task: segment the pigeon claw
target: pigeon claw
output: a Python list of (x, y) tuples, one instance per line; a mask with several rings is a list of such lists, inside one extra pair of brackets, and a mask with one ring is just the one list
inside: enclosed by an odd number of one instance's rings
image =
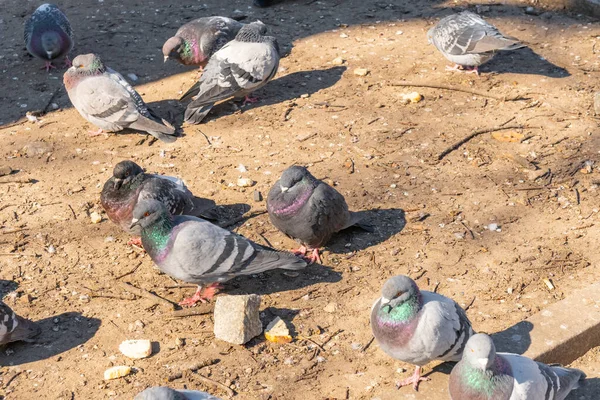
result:
[(132, 237), (127, 243), (127, 245), (137, 246), (139, 247), (143, 247), (141, 237)]
[(179, 303), (180, 306), (189, 307), (193, 307), (197, 302), (206, 303), (213, 299), (218, 289), (221, 289), (223, 286), (219, 283), (214, 283), (203, 288), (199, 285), (193, 297), (186, 298)]
[(259, 98), (255, 97), (250, 97), (248, 94), (244, 99), (242, 105), (243, 106), (244, 106), (248, 103), (252, 103), (251, 104), (255, 103), (259, 101)]
[(409, 378), (403, 380), (396, 383), (397, 388), (399, 389), (404, 386), (412, 385), (413, 389), (418, 392), (418, 385), (420, 381), (427, 381), (431, 379), (427, 377), (423, 377), (420, 375), (421, 369), (421, 367), (416, 367), (414, 374)]
[(90, 130), (89, 132), (88, 130), (89, 136), (96, 136), (100, 135), (104, 133), (103, 130), (104, 129), (99, 129), (95, 131)]
[(290, 251), (294, 254), (294, 255), (304, 257), (307, 251), (307, 249), (306, 247), (302, 245), (298, 249), (294, 249)]
[(51, 61), (45, 61), (45, 65), (39, 69), (45, 69), (47, 73), (48, 72), (52, 69), (56, 69), (56, 68), (52, 63)]
[(474, 73), (479, 76), (478, 66), (471, 67), (463, 66), (456, 64), (453, 66), (446, 66), (446, 71), (454, 71), (466, 73)]
[(69, 56), (65, 56), (64, 63), (63, 67), (66, 68), (68, 68), (72, 66), (72, 62), (71, 61), (68, 57)]
[(314, 248), (316, 249), (308, 250), (312, 252), (306, 258), (310, 265), (311, 264), (315, 263), (322, 264), (322, 262), (319, 254), (319, 250), (318, 248)]

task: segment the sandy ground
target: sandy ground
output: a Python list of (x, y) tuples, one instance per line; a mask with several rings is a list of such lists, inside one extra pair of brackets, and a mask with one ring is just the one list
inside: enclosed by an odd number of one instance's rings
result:
[[(522, 4), (482, 5), (476, 9), (505, 33), (522, 39), (530, 47), (500, 56), (483, 67), (481, 77), (445, 72), (446, 61), (426, 40), (426, 32), (440, 17), (467, 7), (468, 3), (329, 1), (289, 1), (268, 9), (253, 9), (248, 1), (161, 2), (59, 1), (72, 23), (77, 42), (73, 54), (97, 52), (108, 65), (126, 75), (135, 73), (137, 90), (159, 114), (181, 124), (183, 107), (175, 100), (194, 82), (197, 72), (174, 63), (163, 64), (159, 47), (183, 23), (198, 16), (240, 13), (269, 24), (286, 55), (276, 79), (257, 93), (261, 102), (241, 108), (228, 102), (216, 107), (204, 125), (182, 127), (185, 135), (173, 144), (153, 143), (137, 132), (90, 138), (86, 132), (93, 128), (72, 108), (61, 85), (63, 69), (48, 74), (38, 69), (43, 64), (27, 55), (22, 40), (22, 23), (38, 3), (5, 0), (0, 18), (2, 87), (0, 94), (0, 167), (8, 166), (17, 172), (0, 178), (0, 292), (15, 311), (42, 324), (44, 331), (35, 343), (8, 344), (0, 354), (0, 399), (129, 399), (147, 386), (165, 384), (167, 377), (193, 363), (216, 358), (219, 362), (198, 372), (233, 389), (239, 399), (447, 399), (447, 366), (436, 368), (418, 394), (406, 387), (397, 392), (393, 382), (412, 373), (412, 366), (391, 359), (370, 342), (369, 311), (385, 279), (396, 274), (412, 275), (421, 288), (450, 296), (465, 307), (476, 331), (499, 332), (600, 277), (598, 123), (592, 107), (600, 65), (596, 50), (600, 29), (583, 17), (547, 13), (525, 15)], [(293, 324), (296, 337), (311, 338), (279, 346), (259, 337), (241, 347), (214, 340), (212, 314), (170, 320), (172, 309), (129, 294), (117, 282), (124, 281), (176, 303), (195, 289), (159, 273), (147, 255), (126, 245), (128, 236), (107, 220), (92, 225), (88, 214), (101, 211), (98, 194), (116, 162), (131, 158), (153, 173), (181, 176), (196, 195), (211, 197), (219, 204), (249, 204), (253, 213), (265, 211), (265, 203), (252, 200), (255, 188), (265, 195), (282, 170), (293, 163), (307, 164), (314, 175), (335, 184), (353, 210), (369, 210), (378, 228), (374, 234), (353, 230), (337, 235), (324, 252), (323, 266), (311, 266), (294, 278), (279, 271), (229, 282), (226, 294), (261, 293), (264, 322), (278, 315)], [(231, 228), (258, 242), (289, 250), (295, 244), (271, 225), (262, 213)], [(590, 383), (568, 398), (598, 398), (598, 350), (593, 350), (575, 364), (587, 370)], [(153, 357), (132, 362), (118, 352), (120, 341), (142, 337), (156, 342)], [(192, 372), (168, 385), (204, 390), (225, 398), (225, 389), (207, 384)], [(136, 374), (106, 383), (101, 375), (108, 366), (135, 365)], [(483, 133), (440, 159), (442, 152), (474, 131), (511, 126), (495, 135)], [(444, 85), (470, 92), (394, 86), (400, 81)], [(51, 110), (37, 122), (22, 121), (25, 112), (45, 109)], [(416, 90), (425, 97), (420, 103), (404, 104), (402, 95)], [(241, 175), (258, 182), (252, 189), (231, 186)], [(370, 70), (367, 76), (354, 75), (356, 67)], [(545, 277), (555, 284), (552, 291), (543, 283)], [(526, 100), (501, 101), (519, 96)], [(249, 170), (240, 174), (239, 163)], [(343, 65), (331, 62), (341, 56)]]

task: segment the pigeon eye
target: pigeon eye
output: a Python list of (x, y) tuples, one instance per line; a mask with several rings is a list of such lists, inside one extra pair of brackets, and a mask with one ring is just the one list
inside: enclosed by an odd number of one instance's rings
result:
[(149, 212), (145, 212), (144, 215), (144, 217), (147, 217), (151, 214)]

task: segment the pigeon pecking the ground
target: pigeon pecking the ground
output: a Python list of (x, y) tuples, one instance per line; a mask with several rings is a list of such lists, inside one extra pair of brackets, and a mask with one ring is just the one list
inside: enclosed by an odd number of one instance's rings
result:
[(234, 39), (243, 24), (231, 18), (215, 16), (196, 19), (181, 26), (173, 37), (169, 38), (164, 44), (162, 50), (165, 62), (170, 58), (176, 60), (182, 64), (187, 65), (196, 65), (202, 68), (206, 66), (210, 57), (227, 43)]
[(474, 334), (469, 320), (465, 312), (456, 302), (442, 295), (426, 291), (420, 291), (415, 282), (409, 277), (401, 275), (388, 279), (382, 289), (382, 295), (374, 304), (371, 311), (371, 327), (375, 338), (382, 350), (393, 358), (416, 365), (413, 376), (397, 383), (398, 388), (412, 384), (417, 391), (419, 381), (429, 379), (421, 377), (421, 367), (434, 360), (451, 361), (459, 361), (468, 339)]
[(580, 370), (553, 365), (547, 365), (516, 354), (506, 353), (496, 353), (495, 347), (491, 338), (484, 334), (478, 334), (471, 337), (467, 343), (462, 359), (451, 371), (449, 383), (449, 392), (453, 400), (517, 400), (521, 399), (534, 400), (564, 400), (570, 392), (578, 387), (580, 381), (585, 379), (585, 374)]
[[(121, 227), (127, 232), (138, 237), (142, 234), (139, 226), (131, 231), (130, 227), (134, 209), (137, 203), (146, 199), (154, 199), (164, 204), (169, 212), (174, 215), (189, 215), (213, 219), (215, 214), (211, 212), (216, 206), (214, 201), (196, 197), (190, 192), (181, 179), (160, 175), (146, 174), (141, 167), (131, 160), (120, 161), (114, 168), (113, 175), (105, 184), (101, 193), (100, 201), (110, 220)], [(139, 239), (133, 239), (130, 243), (139, 244)]]
[(267, 210), (272, 223), (285, 234), (300, 242), (301, 247), (294, 252), (298, 255), (304, 255), (307, 251), (311, 252), (309, 261), (321, 263), (318, 249), (327, 243), (334, 233), (355, 225), (368, 231), (373, 231), (371, 226), (362, 222), (365, 213), (349, 211), (344, 197), (332, 187), (314, 177), (305, 167), (293, 166), (285, 170), (279, 180), (275, 182), (267, 197)]
[(91, 132), (92, 135), (100, 134), (103, 130), (111, 132), (116, 132), (127, 128), (146, 132), (160, 140), (167, 142), (176, 141), (175, 128), (152, 113), (141, 97), (125, 79), (117, 72), (105, 66), (97, 55), (93, 54), (78, 55), (73, 61), (73, 65), (64, 73), (64, 82), (69, 98), (74, 106), (85, 119), (101, 129), (96, 132)]
[[(290, 253), (276, 251), (259, 245), (241, 236), (219, 227), (207, 221), (189, 216), (171, 216), (163, 204), (155, 200), (145, 200), (138, 203), (133, 213), (132, 226), (140, 226), (143, 247), (161, 271), (174, 278), (199, 285), (194, 296), (181, 302), (180, 305), (190, 306), (199, 301), (211, 300), (220, 284), (237, 276), (254, 274), (278, 268), (292, 270), (303, 269), (307, 263)], [(202, 285), (207, 285), (203, 290)]]
[(262, 22), (258, 21), (242, 26), (235, 39), (225, 45), (211, 57), (199, 81), (194, 85), (181, 97), (180, 101), (192, 99), (186, 108), (184, 120), (191, 124), (199, 124), (210, 111), (216, 102), (233, 98), (245, 98), (244, 102), (256, 102), (257, 99), (249, 97), (250, 93), (262, 87), (272, 79), (278, 70), (280, 54), (277, 42), (274, 37), (266, 36), (266, 27)]
[(176, 390), (166, 387), (151, 387), (141, 392), (135, 396), (134, 400), (220, 400), (220, 399), (205, 392), (180, 389)]
[(453, 14), (442, 19), (432, 28), (428, 32), (428, 40), (450, 61), (457, 64), (453, 67), (447, 67), (446, 70), (464, 70), (478, 74), (478, 66), (492, 59), (498, 51), (513, 50), (526, 46), (516, 38), (505, 36), (495, 27), (476, 14), (465, 11), (458, 14)]
[(27, 341), (40, 334), (41, 330), (37, 324), (31, 321), (19, 316), (10, 308), (4, 302), (0, 301), (0, 345), (1, 345), (11, 342), (23, 340)]
[(59, 9), (55, 4), (41, 4), (25, 23), (24, 32), (24, 37), (27, 50), (30, 54), (45, 61), (45, 66), (46, 72), (55, 67), (52, 63), (53, 60), (63, 57), (65, 58), (65, 66), (71, 66), (71, 62), (68, 58), (68, 54), (71, 50), (73, 46), (73, 32), (66, 16)]

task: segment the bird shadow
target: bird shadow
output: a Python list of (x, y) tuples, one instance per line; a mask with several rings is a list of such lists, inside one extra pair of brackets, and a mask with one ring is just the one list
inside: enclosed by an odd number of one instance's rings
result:
[(481, 72), (491, 72), (499, 74), (510, 73), (518, 74), (539, 75), (554, 78), (565, 78), (571, 75), (566, 69), (556, 65), (537, 54), (529, 47), (525, 47), (514, 51), (500, 52), (491, 60), (480, 68)]
[(525, 353), (531, 345), (531, 338), (530, 333), (534, 327), (532, 323), (528, 321), (521, 321), (516, 324), (502, 331), (494, 333), (490, 335), (493, 340), (497, 352), (506, 352), (518, 354), (520, 355)]
[(406, 225), (405, 212), (401, 209), (375, 209), (362, 212), (366, 215), (364, 222), (369, 224), (373, 229), (372, 233), (357, 226), (350, 227), (334, 235), (332, 239), (326, 247), (334, 254), (339, 254), (364, 250), (368, 248), (384, 242), (402, 231)]
[[(95, 335), (101, 324), (101, 319), (85, 317), (79, 313), (75, 312), (67, 312), (43, 319), (35, 322), (41, 327), (41, 334), (34, 339), (32, 343), (20, 342), (15, 342), (7, 344), (5, 349), (0, 354), (0, 366), (14, 366), (44, 360), (65, 352), (86, 342)], [(7, 352), (6, 349), (12, 350)]]
[(7, 294), (16, 290), (19, 286), (20, 285), (16, 282), (11, 280), (8, 280), (0, 279), (0, 301)]

